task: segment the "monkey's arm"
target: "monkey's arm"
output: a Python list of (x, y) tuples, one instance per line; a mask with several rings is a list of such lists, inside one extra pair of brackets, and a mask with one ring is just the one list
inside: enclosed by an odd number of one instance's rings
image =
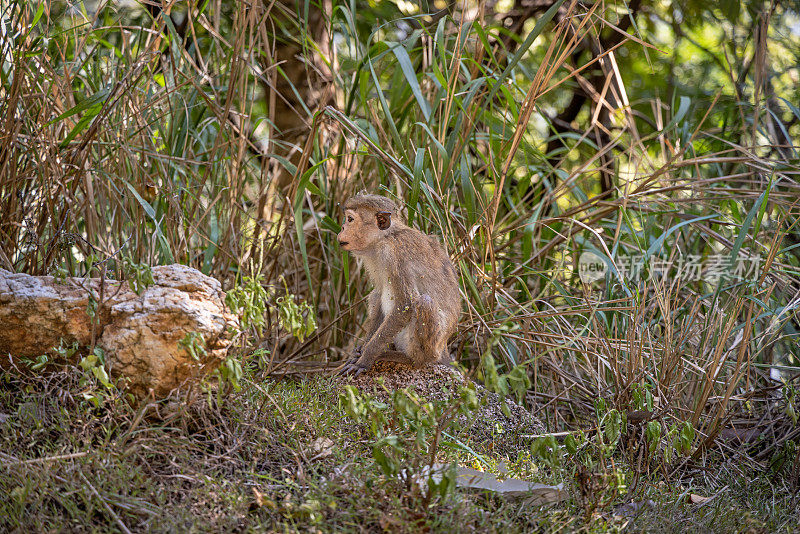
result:
[(347, 364), (338, 374), (348, 374), (352, 373), (357, 376), (372, 366), (389, 348), (395, 337), (402, 329), (408, 325), (412, 317), (413, 309), (416, 304), (416, 300), (411, 300), (396, 307), (380, 324), (374, 334), (363, 347), (360, 357), (355, 361)]
[(381, 296), (378, 290), (374, 289), (370, 294), (368, 300), (368, 310), (367, 319), (365, 325), (365, 341), (361, 346), (365, 345), (375, 334), (380, 326), (385, 320), (381, 305)]
[(412, 304), (406, 304), (397, 307), (380, 325), (374, 334), (364, 346), (362, 355), (359, 360), (365, 367), (370, 367), (381, 353), (389, 349), (389, 345), (393, 342), (397, 334), (408, 325), (412, 314)]

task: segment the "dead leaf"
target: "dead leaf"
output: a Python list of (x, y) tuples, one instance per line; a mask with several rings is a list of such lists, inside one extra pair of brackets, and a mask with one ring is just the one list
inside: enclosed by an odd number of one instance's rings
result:
[(334, 443), (331, 439), (324, 437), (319, 437), (311, 443), (311, 453), (315, 455), (310, 459), (311, 461), (327, 457), (333, 454)]
[[(555, 486), (535, 483), (513, 478), (499, 479), (493, 474), (466, 467), (456, 466), (456, 485), (461, 488), (476, 489), (491, 491), (507, 498), (520, 498), (527, 497), (524, 504), (531, 505), (541, 505), (559, 502), (567, 499), (568, 495), (561, 484)], [(447, 467), (441, 464), (434, 464), (432, 478), (437, 482), (441, 481), (442, 471)]]
[(249, 504), (249, 510), (252, 511), (263, 506), (263, 496), (256, 487), (251, 487), (253, 495), (254, 500)]
[(509, 472), (507, 464), (503, 461), (501, 459), (496, 465), (496, 469), (501, 475), (506, 476)]
[(559, 502), (566, 499), (567, 495), (562, 484), (555, 486), (535, 483), (513, 478), (507, 478), (501, 481), (492, 473), (483, 472), (467, 467), (457, 467), (457, 477), (456, 482), (458, 487), (489, 490), (508, 497), (523, 497), (528, 496), (527, 503), (535, 505)]
[(706, 502), (712, 499), (714, 497), (707, 497), (695, 494), (690, 494), (689, 497), (689, 501), (694, 504), (701, 504)]

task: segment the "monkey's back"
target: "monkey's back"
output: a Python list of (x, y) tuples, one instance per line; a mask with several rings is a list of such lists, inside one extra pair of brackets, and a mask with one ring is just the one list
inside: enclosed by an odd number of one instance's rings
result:
[(408, 288), (418, 295), (427, 294), (432, 298), (438, 309), (448, 335), (455, 331), (461, 307), (461, 297), (455, 269), (446, 251), (436, 237), (427, 235), (416, 229), (405, 226), (397, 229), (394, 237), (398, 243), (395, 249), (399, 254), (397, 261), (398, 268), (406, 272), (400, 277), (406, 279), (414, 287)]

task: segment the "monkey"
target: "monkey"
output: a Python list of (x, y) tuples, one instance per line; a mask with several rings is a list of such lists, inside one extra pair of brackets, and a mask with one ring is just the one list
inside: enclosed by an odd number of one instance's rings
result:
[(398, 362), (420, 368), (437, 363), (450, 363), (447, 341), (455, 333), (461, 308), (461, 296), (455, 269), (446, 251), (436, 238), (406, 225), (396, 204), (384, 196), (361, 193), (347, 200), (344, 205), (344, 220), (342, 229), (337, 237), (342, 248), (355, 256), (359, 265), (364, 265), (374, 290), (368, 295), (368, 316), (365, 324), (366, 341), (340, 371), (340, 375), (359, 375), (370, 368), (379, 360)]

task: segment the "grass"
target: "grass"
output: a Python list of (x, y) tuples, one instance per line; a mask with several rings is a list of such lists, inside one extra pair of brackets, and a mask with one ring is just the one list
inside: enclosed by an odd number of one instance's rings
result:
[[(507, 434), (476, 438), (460, 434), (474, 452), (487, 460), (487, 469), (542, 483), (566, 483), (573, 498), (556, 506), (536, 507), (486, 494), (459, 490), (444, 499), (436, 498), (426, 508), (394, 479), (385, 477), (372, 459), (370, 432), (347, 416), (339, 399), (340, 389), (325, 378), (277, 381), (249, 374), (240, 392), (232, 392), (219, 404), (214, 394), (197, 396), (193, 403), (155, 402), (136, 410), (121, 397), (111, 397), (98, 408), (80, 397), (87, 386), (80, 368), (67, 366), (45, 378), (28, 374), (4, 374), (0, 398), (2, 456), (0, 522), (4, 531), (147, 531), (152, 532), (189, 531), (431, 531), (615, 531), (624, 528), (633, 531), (796, 532), (798, 513), (784, 472), (771, 475), (743, 457), (714, 457), (667, 484), (658, 476), (645, 476), (631, 492), (617, 499), (614, 505), (653, 500), (652, 507), (642, 507), (635, 518), (615, 514), (613, 505), (588, 514), (568, 466), (554, 470), (532, 456), (530, 446), (510, 428)], [(476, 457), (453, 449), (442, 449), (440, 459), (476, 463)], [(690, 493), (713, 498), (701, 505), (688, 502)], [(318, 439), (331, 440), (315, 448)]]

